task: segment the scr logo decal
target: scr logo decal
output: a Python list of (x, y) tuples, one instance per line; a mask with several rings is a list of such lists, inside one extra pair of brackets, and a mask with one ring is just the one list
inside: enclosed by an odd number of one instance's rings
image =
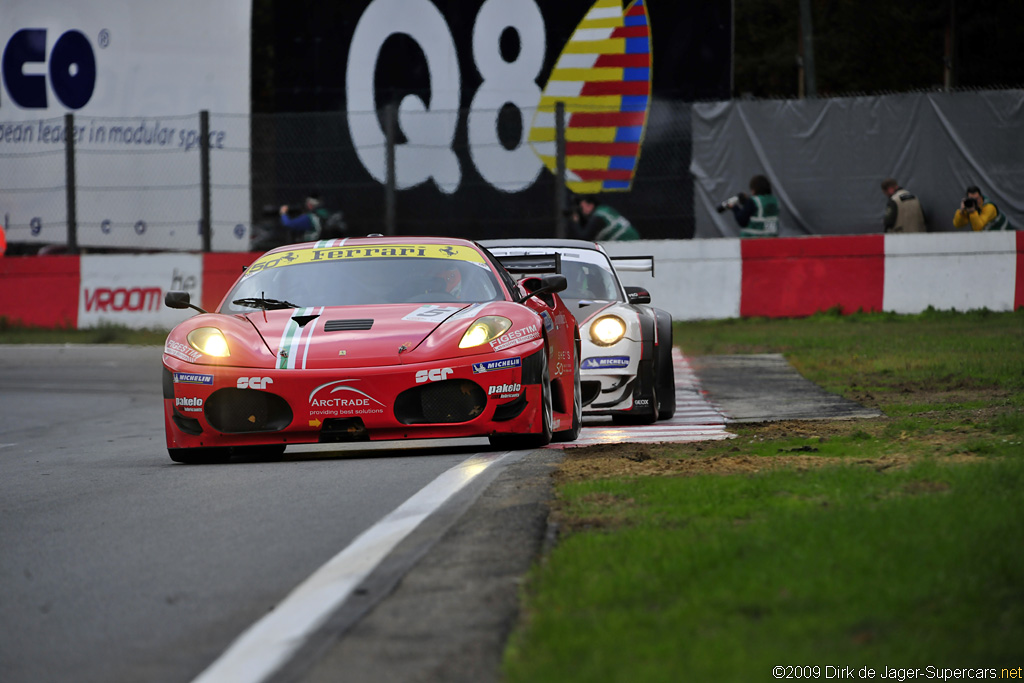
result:
[(237, 380), (237, 389), (247, 389), (245, 388), (260, 390), (265, 389), (268, 385), (274, 383), (271, 377), (242, 377)]
[(417, 372), (415, 380), (417, 384), (427, 382), (440, 381), (445, 380), (448, 376), (454, 372), (452, 368), (442, 368), (440, 369), (422, 370)]

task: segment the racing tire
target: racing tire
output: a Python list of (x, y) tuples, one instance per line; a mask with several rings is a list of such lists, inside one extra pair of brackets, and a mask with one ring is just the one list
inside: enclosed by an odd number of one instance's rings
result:
[(658, 418), (658, 393), (656, 385), (655, 366), (653, 362), (642, 362), (636, 379), (640, 388), (635, 394), (648, 399), (650, 408), (641, 413), (629, 412), (620, 413), (613, 415), (613, 423), (623, 425), (649, 425), (655, 423)]
[(578, 438), (582, 428), (582, 405), (581, 384), (580, 361), (578, 351), (575, 351), (574, 370), (573, 407), (572, 425), (570, 429), (553, 433), (553, 442), (569, 442), (574, 441)]
[(676, 411), (676, 391), (674, 373), (674, 365), (672, 356), (673, 346), (673, 334), (671, 318), (666, 315), (658, 314), (658, 335), (659, 343), (657, 355), (656, 386), (658, 401), (658, 420), (667, 420), (672, 418)]
[(552, 440), (552, 433), (553, 411), (551, 382), (548, 370), (547, 349), (541, 351), (541, 416), (542, 428), (539, 433), (523, 434), (497, 434), (489, 436), (489, 441), (492, 447), (504, 450), (522, 450), (540, 448), (548, 445)]

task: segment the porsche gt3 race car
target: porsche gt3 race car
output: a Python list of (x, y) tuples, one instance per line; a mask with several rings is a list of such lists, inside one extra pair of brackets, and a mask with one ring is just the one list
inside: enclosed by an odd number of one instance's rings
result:
[(673, 334), (671, 313), (650, 306), (650, 294), (642, 287), (623, 287), (615, 269), (653, 272), (653, 256), (631, 257), (610, 257), (600, 244), (580, 240), (526, 239), (483, 240), (480, 242), (510, 269), (525, 273), (545, 273), (557, 254), (557, 270), (567, 278), (567, 288), (560, 294), (578, 320), (582, 342), (582, 371), (581, 392), (585, 415), (611, 415), (615, 422), (626, 424), (647, 424), (671, 418), (676, 410), (675, 385), (672, 356)]
[(556, 293), (565, 288), (565, 277), (555, 274), (516, 280), (488, 252), (475, 243), (460, 239), (374, 236), (287, 245), (265, 253), (243, 272), (214, 313), (192, 306), (187, 292), (168, 292), (165, 304), (200, 311), (170, 331), (162, 356), (166, 442), (170, 458), (179, 462), (223, 461), (234, 454), (263, 457), (279, 456), (287, 445), (394, 439), (487, 436), (496, 448), (527, 448), (576, 439), (581, 428), (579, 329), (572, 314)]

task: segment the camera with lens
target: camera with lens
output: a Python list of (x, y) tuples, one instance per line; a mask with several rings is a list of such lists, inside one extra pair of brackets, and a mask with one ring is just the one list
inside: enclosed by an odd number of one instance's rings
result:
[(740, 195), (736, 195), (729, 198), (723, 201), (718, 205), (716, 206), (716, 210), (718, 213), (722, 213), (740, 203)]
[(977, 209), (977, 198), (967, 196), (963, 201), (964, 209), (969, 211)]

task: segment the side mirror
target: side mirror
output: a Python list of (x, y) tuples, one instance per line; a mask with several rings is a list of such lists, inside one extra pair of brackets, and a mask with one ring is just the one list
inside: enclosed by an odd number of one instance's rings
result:
[(629, 304), (651, 304), (651, 295), (647, 290), (641, 287), (633, 286), (626, 286), (625, 288)]
[(530, 277), (524, 278), (521, 282), (522, 287), (529, 293), (523, 302), (533, 296), (541, 297), (549, 306), (553, 306), (554, 302), (553, 298), (545, 295), (550, 295), (551, 293), (564, 291), (567, 287), (567, 280), (565, 276), (560, 274), (554, 274), (538, 277)]
[(186, 291), (168, 291), (165, 295), (165, 305), (170, 308), (177, 309), (182, 309), (191, 308), (201, 313), (207, 313), (204, 310), (190, 303), (190, 294)]

